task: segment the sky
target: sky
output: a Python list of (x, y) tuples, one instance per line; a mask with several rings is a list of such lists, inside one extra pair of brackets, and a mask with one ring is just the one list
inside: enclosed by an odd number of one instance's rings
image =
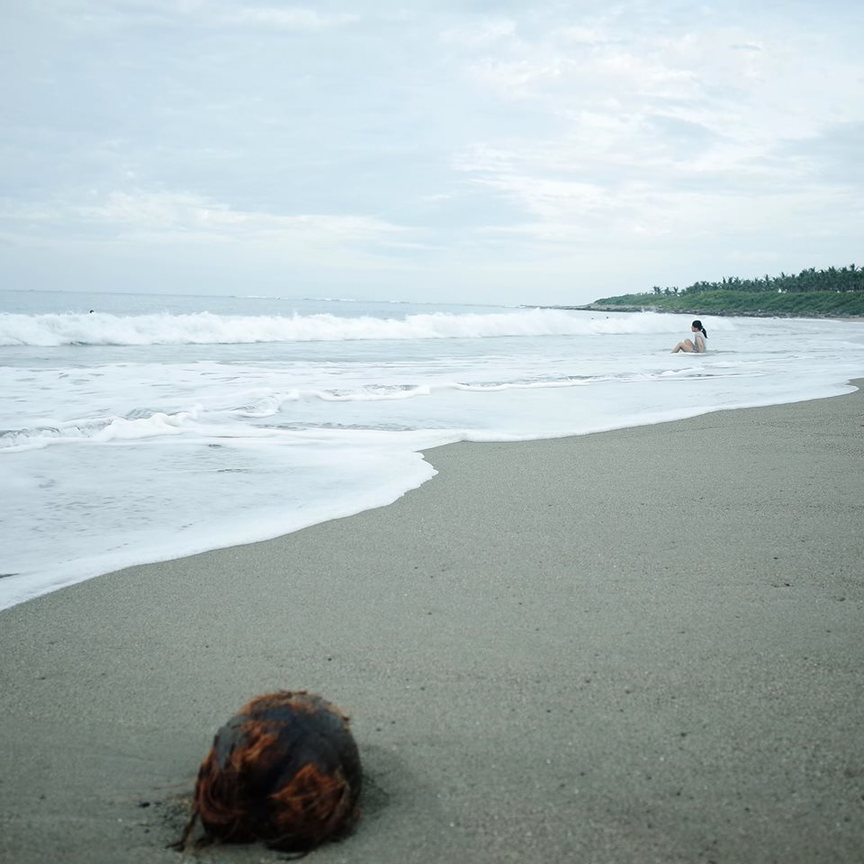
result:
[(607, 296), (735, 275), (747, 277), (864, 262), (864, 4), (856, 0), (721, 0), (717, 2), (553, 0), (363, 0), (299, 3), (252, 0), (0, 0), (0, 287), (20, 289), (323, 297), (451, 302), (576, 304)]

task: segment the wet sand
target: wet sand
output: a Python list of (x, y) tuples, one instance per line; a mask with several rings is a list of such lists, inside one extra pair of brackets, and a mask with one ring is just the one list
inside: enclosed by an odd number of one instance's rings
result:
[[(577, 438), (515, 444), (457, 444), (427, 453), (440, 475), (392, 505), (270, 541), (113, 573), (0, 612), (0, 861), (108, 864), (183, 861), (165, 846), (183, 829), (185, 801), (215, 729), (252, 695), (278, 688), (318, 690), (350, 713), (367, 774), (363, 817), (353, 837), (313, 852), (315, 862), (595, 862), (603, 864), (698, 862), (858, 862), (864, 858), (864, 400), (861, 393), (793, 405), (715, 413), (683, 421)], [(253, 846), (210, 848), (191, 860), (235, 862), (277, 861), (280, 855)]]

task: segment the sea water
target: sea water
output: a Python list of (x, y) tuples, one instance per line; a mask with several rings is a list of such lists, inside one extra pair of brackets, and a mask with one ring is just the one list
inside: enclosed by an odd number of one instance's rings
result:
[(864, 324), (822, 320), (719, 318), (704, 316), (709, 350), (705, 355), (671, 354), (671, 346), (689, 334), (690, 315), (604, 313), (547, 309), (256, 298), (0, 291), (0, 608), (113, 569), (271, 537), (391, 502), (435, 476), (433, 447), (455, 441), (513, 441), (576, 435), (687, 417), (720, 409), (783, 403), (849, 392), (848, 379), (864, 375)]

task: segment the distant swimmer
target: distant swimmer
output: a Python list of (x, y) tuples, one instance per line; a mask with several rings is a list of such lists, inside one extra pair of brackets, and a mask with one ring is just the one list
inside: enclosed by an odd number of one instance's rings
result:
[(704, 353), (706, 349), (707, 332), (702, 325), (701, 320), (693, 320), (691, 327), (691, 331), (695, 334), (693, 339), (686, 339), (678, 343), (671, 353), (683, 352), (694, 353)]

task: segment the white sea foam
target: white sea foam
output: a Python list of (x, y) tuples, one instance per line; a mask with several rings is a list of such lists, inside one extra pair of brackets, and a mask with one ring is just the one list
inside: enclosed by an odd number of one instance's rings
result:
[(396, 317), (397, 305), (349, 303), (351, 318), (309, 307), (304, 314), (280, 315), (282, 301), (259, 302), (256, 315), (226, 314), (206, 313), (186, 297), (179, 313), (124, 314), (122, 303), (139, 312), (147, 298), (113, 299), (119, 308), (102, 313), (0, 314), (0, 466), (5, 481), (0, 503), (0, 574), (16, 574), (0, 578), (0, 608), (111, 569), (264, 538), (392, 501), (435, 474), (420, 451), (455, 440), (500, 441), (563, 436), (663, 421), (719, 409), (777, 403), (842, 393), (848, 379), (864, 375), (864, 327), (848, 322), (704, 319), (709, 332), (707, 355), (670, 355), (671, 345), (689, 331), (689, 317), (655, 314), (609, 315), (558, 310), (416, 311)]
[(471, 313), (462, 314), (440, 313), (407, 315), (403, 318), (345, 317), (329, 314), (295, 315), (223, 316), (205, 312), (193, 314), (157, 314), (126, 316), (104, 313), (82, 314), (44, 314), (40, 315), (0, 314), (0, 345), (63, 346), (121, 346), (271, 343), (286, 342), (376, 340), (402, 340), (570, 335), (606, 335), (630, 333), (671, 333), (681, 329), (680, 316), (645, 314), (627, 319), (620, 317), (586, 317), (569, 311), (553, 309), (526, 309), (485, 314)]

